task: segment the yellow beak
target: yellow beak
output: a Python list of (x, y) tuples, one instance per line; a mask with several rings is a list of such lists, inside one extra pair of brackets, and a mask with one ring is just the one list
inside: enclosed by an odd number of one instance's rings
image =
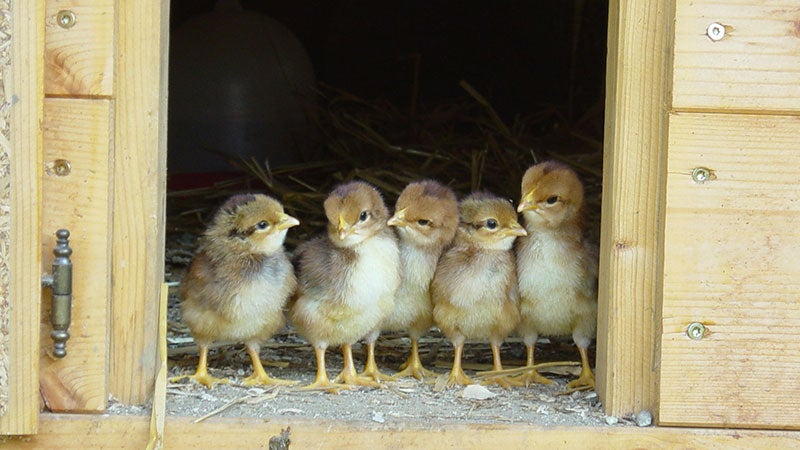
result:
[(343, 240), (349, 233), (350, 231), (350, 227), (349, 225), (343, 217), (342, 215), (339, 215), (339, 218), (337, 230), (338, 232), (339, 238)]
[(535, 188), (529, 191), (522, 199), (517, 209), (517, 212), (530, 211), (538, 209), (538, 207), (534, 200)]
[(405, 218), (406, 208), (403, 208), (395, 213), (388, 221), (387, 224), (389, 226), (401, 226), (405, 224)]
[(507, 236), (527, 236), (527, 231), (516, 221), (512, 221), (509, 225), (507, 232)]
[(287, 214), (283, 214), (281, 217), (277, 227), (278, 230), (282, 230), (290, 228), (296, 226), (300, 224), (299, 220)]

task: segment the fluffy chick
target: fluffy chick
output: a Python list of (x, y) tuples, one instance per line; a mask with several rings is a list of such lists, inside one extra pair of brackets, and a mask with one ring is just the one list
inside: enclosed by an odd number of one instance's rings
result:
[(410, 356), (397, 376), (412, 376), (419, 379), (435, 374), (422, 366), (418, 351), (418, 340), (433, 326), (432, 303), (429, 288), (440, 256), (445, 247), (451, 243), (458, 225), (458, 202), (452, 190), (431, 179), (409, 184), (402, 192), (397, 201), (394, 215), (387, 224), (395, 227), (399, 239), (402, 281), (395, 297), (395, 308), (382, 325), (382, 331), (408, 331), (412, 345)]
[(580, 352), (582, 368), (579, 378), (569, 383), (568, 389), (594, 387), (594, 377), (589, 364), (587, 350), (596, 331), (597, 309), (597, 282), (598, 256), (597, 247), (586, 239), (583, 228), (584, 189), (576, 173), (568, 167), (558, 162), (548, 161), (531, 167), (525, 172), (521, 185), (521, 200), (517, 210), (523, 214), (528, 235), (518, 241), (516, 250), (521, 308), (521, 319), (519, 330), (527, 348), (527, 366), (533, 370), (522, 376), (525, 382), (552, 383), (533, 369), (535, 344), (539, 335), (557, 336), (571, 334)]
[(207, 353), (212, 342), (244, 342), (253, 365), (253, 374), (244, 380), (246, 385), (294, 383), (270, 378), (262, 366), (259, 356), (260, 343), (268, 339), (285, 324), (283, 308), (296, 287), (296, 280), (291, 263), (284, 251), (283, 245), (288, 229), (299, 224), (298, 220), (284, 213), (283, 207), (277, 200), (262, 194), (244, 194), (234, 196), (227, 200), (216, 213), (210, 226), (202, 237), (199, 248), (181, 284), (180, 293), (182, 318), (188, 326), (199, 348), (199, 362), (195, 373), (190, 378), (208, 387), (216, 383), (227, 383), (228, 380), (212, 377), (207, 370)]
[[(454, 345), (454, 363), (447, 382), (448, 386), (473, 383), (463, 370), (460, 362), (465, 339), (488, 339), (493, 351), (493, 370), (502, 370), (500, 355), (500, 346), (505, 338), (513, 331), (519, 320), (517, 285), (515, 263), (512, 248), (516, 237), (526, 235), (525, 229), (517, 222), (517, 216), (512, 205), (506, 200), (487, 193), (474, 193), (462, 200), (459, 205), (460, 223), (452, 246), (444, 252), (439, 262), (431, 284), (431, 293), (434, 304), (434, 321)], [(492, 381), (505, 386), (509, 385), (505, 379), (498, 378)]]
[[(308, 388), (325, 388), (332, 391), (355, 385), (377, 386), (372, 379), (357, 375), (354, 368), (351, 345), (364, 336), (377, 336), (381, 323), (392, 309), (394, 295), (400, 281), (398, 245), (393, 232), (387, 225), (388, 211), (380, 194), (373, 186), (359, 180), (337, 186), (323, 203), (328, 223), (327, 234), (302, 244), (297, 250), (299, 282), (297, 299), (290, 309), (290, 318), (298, 330), (314, 347), (317, 361), (316, 379)], [(333, 383), (328, 379), (325, 367), (325, 352), (328, 346), (342, 346), (345, 367)]]

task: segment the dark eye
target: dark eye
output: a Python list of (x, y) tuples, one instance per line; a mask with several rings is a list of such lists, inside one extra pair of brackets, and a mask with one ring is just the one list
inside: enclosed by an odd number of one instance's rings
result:
[(555, 204), (558, 200), (559, 199), (558, 196), (551, 196), (546, 199), (546, 203), (550, 205), (551, 205)]
[(497, 221), (494, 219), (488, 219), (486, 222), (486, 226), (487, 228), (492, 230), (496, 228), (497, 228)]
[(261, 221), (256, 224), (256, 228), (260, 230), (265, 230), (269, 226), (268, 222), (264, 221)]
[(420, 226), (426, 226), (431, 222), (428, 220), (424, 219), (420, 219), (417, 221)]
[(359, 217), (359, 221), (363, 222), (366, 221), (369, 216), (369, 215), (368, 211), (365, 210), (361, 212)]

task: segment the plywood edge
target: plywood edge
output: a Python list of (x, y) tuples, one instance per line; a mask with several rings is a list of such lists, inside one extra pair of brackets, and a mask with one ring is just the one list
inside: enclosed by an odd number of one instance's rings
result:
[(11, 333), (9, 343), (9, 392), (8, 411), (0, 419), (0, 434), (18, 434), (35, 432), (38, 419), (38, 347), (41, 289), (41, 270), (39, 226), (41, 213), (41, 171), (43, 95), (43, 62), (36, 56), (42, 54), (44, 43), (44, 1), (37, 0), (23, 6), (16, 3), (10, 12), (13, 30), (10, 78), (5, 81), (6, 101), (12, 104), (10, 127), (11, 231), (9, 292)]
[[(591, 427), (544, 427), (519, 424), (514, 425), (398, 423), (388, 424), (283, 418), (277, 419), (212, 419), (196, 424), (193, 417), (167, 417), (163, 448), (212, 448), (221, 449), (266, 448), (271, 438), (288, 429), (292, 448), (360, 449), (403, 448), (579, 448), (715, 448), (796, 448), (800, 443), (800, 432), (755, 430), (665, 428), (657, 427), (642, 428), (627, 426)], [(63, 449), (108, 448), (121, 449), (146, 447), (149, 437), (149, 418), (145, 416), (73, 415), (41, 415), (39, 435), (8, 438), (5, 443), (8, 448), (58, 448)]]

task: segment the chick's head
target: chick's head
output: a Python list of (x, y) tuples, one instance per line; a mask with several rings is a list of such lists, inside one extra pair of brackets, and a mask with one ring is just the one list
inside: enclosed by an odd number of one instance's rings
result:
[(458, 225), (458, 202), (452, 190), (435, 181), (426, 180), (409, 184), (400, 195), (397, 201), (394, 216), (388, 220), (388, 225), (395, 227), (401, 240), (419, 247), (445, 246), (453, 239)]
[(389, 215), (381, 194), (370, 184), (360, 181), (352, 181), (338, 186), (330, 193), (324, 203), (324, 208), (328, 223), (327, 229), (329, 237), (334, 245), (342, 247), (352, 247), (377, 234), (386, 228), (386, 222)]
[(473, 193), (462, 200), (459, 206), (460, 220), (459, 230), (463, 236), (479, 246), (486, 249), (507, 250), (511, 248), (516, 237), (528, 235), (527, 233), (517, 220), (517, 214), (509, 201), (488, 193)]
[(282, 248), (288, 229), (299, 224), (297, 219), (285, 213), (282, 204), (273, 198), (262, 194), (240, 194), (229, 198), (220, 208), (214, 217), (212, 225), (206, 233), (206, 238), (212, 242), (227, 244), (229, 252), (247, 254), (270, 254)]
[(521, 200), (517, 210), (523, 213), (528, 225), (556, 228), (568, 223), (578, 223), (581, 219), (581, 209), (583, 204), (584, 194), (583, 186), (576, 173), (566, 165), (553, 161), (547, 161), (530, 167), (524, 174), (521, 185)]

